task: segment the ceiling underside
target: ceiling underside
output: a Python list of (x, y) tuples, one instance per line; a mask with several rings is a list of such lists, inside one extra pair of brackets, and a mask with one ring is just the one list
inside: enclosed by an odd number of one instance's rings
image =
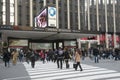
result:
[(47, 40), (51, 40), (66, 39), (75, 39), (85, 37), (95, 36), (97, 34), (90, 34), (86, 33), (88, 34), (82, 33), (71, 33), (61, 32), (63, 33), (59, 32), (60, 33), (56, 32), (47, 32), (33, 31), (23, 31), (9, 30), (4, 30), (0, 31), (1, 32), (3, 33), (8, 37), (16, 38), (20, 38), (24, 39), (22, 38), (27, 39), (34, 39), (32, 40), (38, 39)]

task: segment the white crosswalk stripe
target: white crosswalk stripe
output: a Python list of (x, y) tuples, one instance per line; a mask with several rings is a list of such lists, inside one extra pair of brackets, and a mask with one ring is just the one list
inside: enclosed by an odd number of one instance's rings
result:
[(35, 67), (36, 68), (33, 68), (29, 65), (31, 64), (23, 63), (31, 79), (32, 80), (81, 80), (79, 79), (84, 80), (120, 80), (120, 73), (116, 71), (112, 70), (110, 70), (103, 68), (92, 66), (84, 64), (81, 64), (83, 68), (83, 71), (81, 71), (80, 72), (79, 67), (77, 71), (74, 70), (74, 68), (72, 68), (72, 63), (73, 65), (72, 61), (70, 64), (70, 68), (68, 69), (65, 68), (65, 64), (63, 65), (63, 69), (59, 69), (57, 68), (57, 64), (55, 63), (50, 62), (48, 63), (43, 64), (42, 62), (36, 62)]

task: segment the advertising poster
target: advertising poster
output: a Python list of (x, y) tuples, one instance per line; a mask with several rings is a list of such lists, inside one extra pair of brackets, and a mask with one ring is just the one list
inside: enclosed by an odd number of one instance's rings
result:
[(48, 26), (52, 27), (56, 27), (56, 8), (54, 7), (48, 7)]
[(48, 27), (47, 26), (47, 9), (45, 9), (35, 18), (36, 26), (42, 28)]

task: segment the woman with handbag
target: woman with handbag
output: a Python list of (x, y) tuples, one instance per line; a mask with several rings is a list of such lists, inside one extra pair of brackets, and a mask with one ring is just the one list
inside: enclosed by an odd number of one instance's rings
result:
[(75, 54), (75, 59), (76, 65), (75, 70), (77, 70), (78, 65), (80, 69), (80, 71), (84, 71), (83, 70), (80, 64), (80, 59), (82, 55), (82, 52), (78, 49), (76, 49)]

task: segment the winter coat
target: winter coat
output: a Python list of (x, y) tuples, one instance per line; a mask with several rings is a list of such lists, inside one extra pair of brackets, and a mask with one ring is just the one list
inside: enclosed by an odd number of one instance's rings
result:
[(66, 52), (65, 50), (64, 55), (64, 59), (70, 59), (70, 55), (67, 50)]
[(18, 57), (19, 53), (17, 51), (13, 51), (12, 54), (13, 56), (12, 61), (13, 59), (13, 64), (16, 64)]
[(93, 49), (93, 54), (94, 56), (98, 56), (99, 54), (99, 50), (96, 48)]
[(80, 59), (81, 55), (77, 52), (75, 52), (75, 62), (80, 62), (80, 61), (81, 57)]
[(10, 56), (11, 56), (9, 52), (4, 52), (3, 55), (3, 61), (9, 61), (10, 60)]

